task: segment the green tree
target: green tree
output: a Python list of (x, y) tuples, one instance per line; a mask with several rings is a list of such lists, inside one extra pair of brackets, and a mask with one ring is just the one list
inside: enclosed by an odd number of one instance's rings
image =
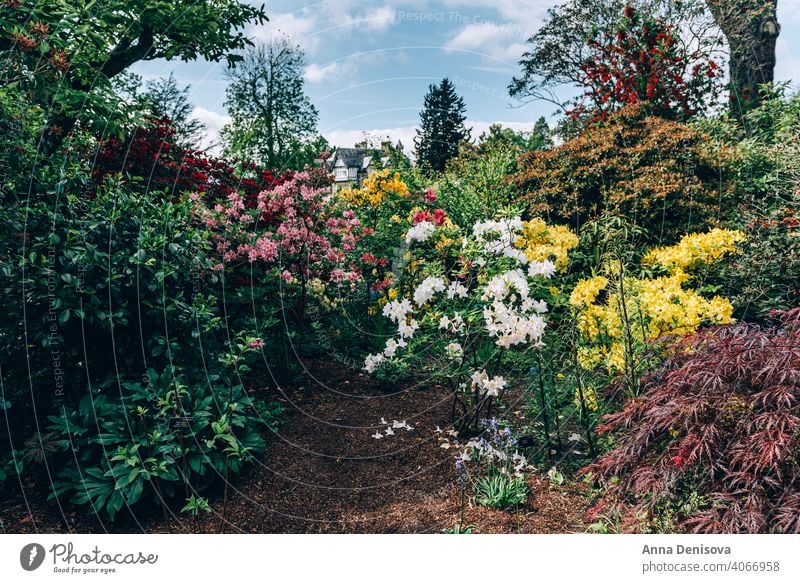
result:
[(482, 133), (475, 144), (463, 143), (458, 156), (448, 161), (446, 170), (439, 178), (438, 203), (458, 225), (468, 228), (477, 221), (494, 216), (501, 210), (512, 205), (520, 193), (512, 179), (519, 169), (518, 160), (521, 155), (527, 152), (547, 149), (552, 146), (549, 128), (545, 119), (540, 117), (531, 132), (518, 132), (493, 123), (487, 133)]
[(189, 99), (191, 85), (179, 87), (173, 73), (171, 71), (168, 77), (147, 81), (145, 90), (141, 96), (141, 101), (146, 110), (153, 116), (160, 119), (164, 118), (170, 120), (179, 144), (185, 147), (194, 147), (202, 138), (206, 128), (202, 122), (192, 116), (194, 106)]
[(252, 44), (242, 31), (249, 23), (264, 23), (267, 19), (263, 7), (255, 7), (237, 0), (174, 0), (170, 2), (154, 2), (150, 0), (105, 0), (101, 2), (80, 2), (73, 0), (31, 0), (24, 2), (5, 2), (0, 10), (0, 90), (14, 93), (21, 99), (46, 111), (43, 148), (48, 153), (54, 152), (77, 123), (102, 131), (112, 130), (129, 120), (109, 81), (139, 61), (158, 59), (189, 61), (202, 58), (212, 61), (224, 59), (233, 64), (239, 57), (234, 53)]
[(243, 61), (228, 69), (227, 76), (230, 82), (226, 91), (226, 106), (232, 121), (223, 128), (222, 135), (227, 153), (240, 159), (255, 162), (274, 170), (281, 170), (302, 167), (304, 159), (300, 154), (302, 143), (315, 137), (318, 115), (317, 110), (304, 91), (305, 54), (299, 46), (292, 44), (286, 36), (274, 40), (267, 44), (250, 49), (244, 56)]
[(438, 85), (431, 85), (424, 99), (424, 107), (420, 114), (420, 124), (415, 141), (418, 166), (427, 172), (444, 172), (447, 161), (457, 156), (462, 142), (470, 139), (470, 130), (465, 126), (466, 116), (466, 108), (463, 98), (457, 95), (453, 84), (446, 78)]
[[(548, 149), (553, 145), (552, 138), (552, 131), (544, 117), (540, 117), (535, 123), (533, 128), (529, 131), (515, 131), (510, 128), (503, 127), (499, 124), (491, 124), (488, 133), (483, 133), (479, 136), (475, 150), (478, 155), (489, 153), (496, 150), (512, 148), (518, 155), (527, 151), (531, 151)], [(463, 148), (460, 157), (464, 153)]]

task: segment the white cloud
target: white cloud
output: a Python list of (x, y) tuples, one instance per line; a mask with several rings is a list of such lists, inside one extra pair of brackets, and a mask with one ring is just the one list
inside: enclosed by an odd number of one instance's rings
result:
[(198, 106), (194, 108), (191, 117), (198, 120), (204, 124), (206, 128), (205, 134), (200, 145), (200, 149), (209, 149), (211, 153), (219, 154), (219, 134), (221, 130), (230, 120), (230, 116), (206, 109)]
[(380, 31), (385, 30), (395, 22), (395, 10), (389, 6), (383, 6), (371, 9), (353, 18), (349, 19), (351, 25), (365, 28), (369, 30)]
[(503, 25), (492, 22), (484, 22), (477, 24), (468, 24), (446, 43), (445, 49), (475, 51), (489, 58), (515, 64), (526, 49), (524, 41), (521, 39), (519, 29), (511, 25)]
[(295, 42), (300, 44), (307, 53), (313, 53), (323, 44), (332, 42), (335, 36), (351, 34), (355, 29), (368, 32), (382, 32), (395, 23), (396, 17), (395, 9), (387, 5), (370, 8), (360, 12), (346, 2), (329, 2), (314, 6), (314, 11), (307, 8), (291, 13), (270, 14), (270, 22), (252, 28), (249, 33), (257, 42), (266, 43), (281, 35), (287, 35)]
[(282, 35), (287, 35), (296, 43), (301, 44), (306, 51), (314, 51), (319, 45), (321, 40), (318, 31), (317, 15), (311, 14), (306, 16), (298, 13), (286, 13), (284, 14), (270, 14), (270, 19), (268, 23), (254, 27), (250, 30), (250, 34), (256, 42), (267, 43)]
[(305, 70), (304, 77), (307, 82), (313, 84), (318, 84), (333, 80), (340, 80), (344, 77), (354, 74), (356, 70), (355, 66), (351, 63), (336, 61), (322, 65), (315, 63), (310, 64)]
[(397, 126), (399, 127), (362, 130), (331, 130), (322, 132), (326, 139), (333, 145), (340, 147), (352, 147), (357, 143), (369, 138), (373, 141), (378, 141), (387, 139), (395, 143), (399, 140), (404, 145), (406, 154), (412, 155), (414, 146), (414, 139), (416, 135), (416, 126)]

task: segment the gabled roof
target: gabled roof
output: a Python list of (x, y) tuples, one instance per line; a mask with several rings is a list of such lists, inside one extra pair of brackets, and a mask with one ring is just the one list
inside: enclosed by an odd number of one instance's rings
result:
[(341, 160), (347, 167), (355, 167), (362, 168), (366, 151), (361, 149), (353, 148), (339, 148), (336, 152), (336, 158)]

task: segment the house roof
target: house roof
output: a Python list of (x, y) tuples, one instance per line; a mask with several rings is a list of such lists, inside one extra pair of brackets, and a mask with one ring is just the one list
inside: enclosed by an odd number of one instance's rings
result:
[(344, 164), (348, 167), (357, 167), (362, 168), (366, 151), (361, 149), (353, 148), (339, 148), (336, 153), (336, 157), (341, 159)]

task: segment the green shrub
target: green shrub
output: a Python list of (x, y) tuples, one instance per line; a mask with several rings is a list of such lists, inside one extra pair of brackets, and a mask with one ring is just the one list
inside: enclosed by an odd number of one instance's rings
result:
[[(800, 305), (800, 95), (786, 97), (782, 88), (766, 90), (761, 105), (748, 113), (747, 125), (749, 134), (738, 142), (738, 156), (735, 167), (737, 198), (741, 201), (733, 222), (736, 227), (746, 232), (748, 237), (741, 254), (723, 276), (725, 294), (732, 298), (738, 318), (763, 322), (771, 310), (784, 310)], [(714, 130), (733, 140), (742, 132), (734, 122), (722, 121), (715, 124)]]
[[(191, 490), (214, 483), (213, 477), (238, 472), (264, 442), (256, 430), (260, 417), (242, 385), (249, 371), (248, 358), (263, 346), (263, 341), (245, 332), (246, 319), (225, 322), (221, 316), (221, 286), (207, 232), (191, 227), (189, 203), (166, 203), (109, 181), (92, 198), (76, 194), (68, 184), (49, 202), (33, 202), (28, 209), (5, 210), (21, 233), (17, 246), (7, 243), (2, 268), (2, 286), (11, 298), (0, 327), (4, 397), (14, 412), (9, 426), (13, 450), (20, 450), (26, 440), (48, 454), (39, 464), (34, 456), (15, 456), (25, 472), (53, 474), (53, 496), (70, 495), (73, 502), (112, 517), (122, 508), (146, 499), (159, 502), (179, 494), (182, 503)], [(52, 432), (45, 450), (42, 435), (33, 434), (37, 426)]]

